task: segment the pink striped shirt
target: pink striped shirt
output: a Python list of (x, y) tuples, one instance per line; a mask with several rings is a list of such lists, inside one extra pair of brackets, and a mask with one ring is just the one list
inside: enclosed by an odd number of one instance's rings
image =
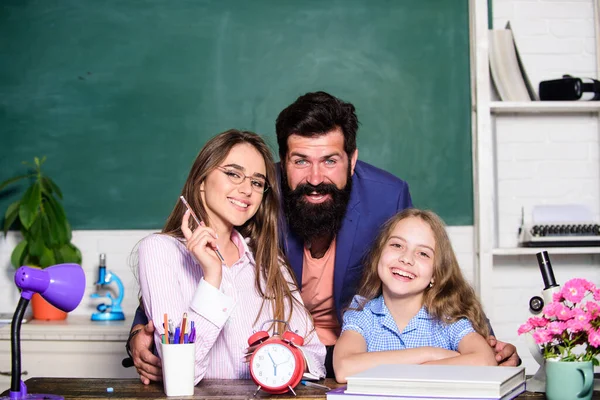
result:
[[(161, 336), (164, 332), (163, 317), (166, 312), (176, 326), (180, 325), (183, 313), (187, 312), (188, 320), (195, 321), (196, 331), (195, 384), (202, 379), (250, 379), (249, 366), (243, 359), (244, 351), (248, 346), (247, 339), (256, 331), (260, 330), (262, 322), (273, 318), (271, 306), (267, 304), (263, 307), (258, 323), (254, 323), (263, 301), (255, 287), (255, 260), (241, 234), (234, 230), (231, 237), (239, 250), (240, 259), (229, 267), (223, 264), (221, 287), (218, 289), (204, 281), (201, 267), (182, 242), (171, 236), (160, 234), (149, 235), (141, 241), (138, 248), (139, 264), (139, 280), (146, 316), (155, 323), (155, 346), (160, 349)], [(319, 341), (310, 318), (303, 308), (295, 307), (289, 327), (305, 338), (303, 350), (311, 368), (309, 372), (319, 377), (325, 377), (324, 361), (326, 352), (324, 345)], [(297, 290), (293, 295), (301, 302), (300, 294)], [(290, 276), (285, 272), (286, 279), (291, 282)]]

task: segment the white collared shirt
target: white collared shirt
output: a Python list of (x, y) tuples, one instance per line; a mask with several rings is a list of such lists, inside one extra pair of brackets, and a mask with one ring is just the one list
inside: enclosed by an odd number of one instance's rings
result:
[[(153, 234), (143, 239), (138, 247), (139, 267), (139, 280), (146, 316), (155, 323), (155, 347), (160, 348), (161, 336), (164, 332), (163, 321), (165, 312), (175, 326), (179, 326), (185, 312), (189, 321), (194, 321), (196, 328), (195, 384), (202, 379), (250, 379), (249, 365), (243, 361), (244, 352), (248, 345), (247, 339), (255, 332), (261, 329), (262, 322), (273, 319), (271, 304), (265, 304), (258, 319), (256, 318), (263, 301), (255, 287), (256, 274), (254, 257), (240, 233), (234, 230), (230, 237), (240, 251), (240, 259), (229, 267), (223, 264), (221, 285), (218, 289), (204, 281), (201, 267), (181, 241), (169, 235)], [(324, 345), (319, 341), (310, 318), (303, 308), (295, 306), (289, 327), (304, 338), (303, 351), (313, 367), (309, 372), (319, 377), (325, 377), (324, 363), (326, 351)], [(287, 280), (292, 281), (286, 270), (282, 269)], [(302, 303), (299, 292), (295, 291), (294, 296)]]

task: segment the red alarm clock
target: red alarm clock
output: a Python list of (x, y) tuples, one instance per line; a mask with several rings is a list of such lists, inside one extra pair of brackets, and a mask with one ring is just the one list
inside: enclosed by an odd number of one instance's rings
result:
[[(303, 345), (303, 338), (294, 332), (287, 330), (278, 338), (271, 337), (267, 331), (261, 330), (265, 323), (272, 322), (280, 322), (287, 325), (286, 321), (274, 320), (264, 322), (259, 331), (250, 336), (247, 343), (251, 346), (258, 345), (251, 356), (249, 366), (252, 379), (258, 386), (257, 391), (261, 390), (273, 394), (282, 394), (290, 391), (295, 394), (293, 389), (299, 384), (305, 371), (306, 365), (302, 352), (297, 347)], [(274, 336), (279, 333), (275, 332)]]

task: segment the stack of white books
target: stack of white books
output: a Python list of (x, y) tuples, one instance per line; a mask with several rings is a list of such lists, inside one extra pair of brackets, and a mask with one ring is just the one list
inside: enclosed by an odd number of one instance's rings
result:
[(347, 386), (335, 389), (327, 393), (327, 400), (366, 400), (370, 399), (385, 400), (455, 400), (459, 399), (506, 400), (512, 399), (525, 391), (525, 367), (519, 367), (420, 365), (393, 364), (395, 365), (381, 365), (354, 375), (347, 378)]

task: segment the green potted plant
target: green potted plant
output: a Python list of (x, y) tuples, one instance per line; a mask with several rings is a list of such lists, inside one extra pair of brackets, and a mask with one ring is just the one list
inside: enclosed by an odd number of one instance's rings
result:
[[(80, 264), (82, 259), (80, 250), (71, 243), (72, 235), (71, 228), (61, 202), (62, 194), (56, 183), (42, 172), (42, 166), (46, 159), (35, 157), (34, 164), (23, 162), (29, 169), (28, 173), (12, 178), (0, 183), (0, 192), (13, 183), (26, 179), (30, 180), (31, 184), (25, 191), (22, 198), (9, 205), (4, 215), (4, 223), (3, 230), (5, 235), (14, 224), (20, 231), (22, 239), (14, 249), (11, 255), (11, 263), (15, 268), (26, 265), (42, 268), (61, 263), (75, 263)], [(42, 316), (38, 309), (40, 301), (45, 302), (39, 295), (32, 299), (34, 318), (41, 319), (66, 319), (66, 313), (56, 309), (59, 314), (55, 316)]]

